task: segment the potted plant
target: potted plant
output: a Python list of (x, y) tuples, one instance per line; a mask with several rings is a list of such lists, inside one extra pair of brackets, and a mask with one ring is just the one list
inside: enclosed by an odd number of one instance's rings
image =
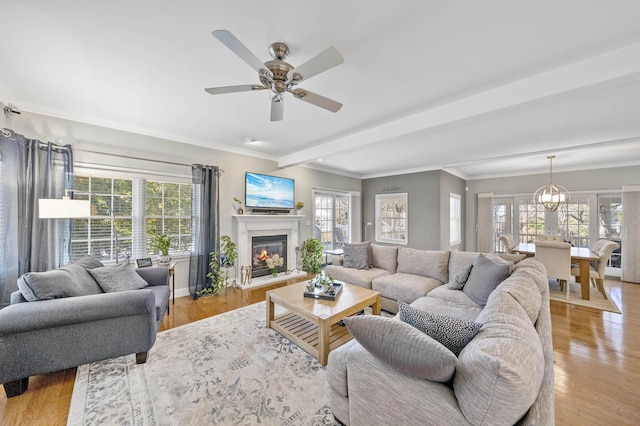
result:
[(236, 211), (238, 215), (240, 215), (244, 214), (244, 210), (242, 208), (242, 201), (236, 197), (233, 197), (234, 202), (238, 205), (236, 206), (234, 203), (234, 208), (236, 208)]
[(221, 244), (220, 248), (221, 258), (221, 265), (226, 268), (225, 271), (225, 280), (228, 280), (229, 268), (233, 268), (234, 272), (234, 280), (237, 275), (235, 265), (238, 255), (237, 245), (233, 242), (229, 236), (225, 235), (221, 237)]
[(297, 203), (296, 201), (295, 208), (296, 209), (298, 215), (302, 215), (303, 213), (304, 202), (302, 201), (298, 201)]
[(155, 249), (161, 253), (158, 258), (159, 264), (166, 264), (170, 263), (171, 259), (168, 253), (170, 248), (172, 239), (166, 233), (158, 234), (156, 229), (154, 228), (152, 232), (152, 244)]
[(309, 238), (304, 241), (300, 247), (300, 254), (302, 261), (302, 269), (308, 273), (313, 274), (317, 274), (321, 272), (322, 264), (322, 256), (324, 249), (324, 247), (318, 239), (313, 238)]
[(237, 246), (227, 235), (221, 237), (220, 250), (211, 252), (210, 255), (209, 271), (206, 276), (212, 281), (201, 290), (195, 292), (195, 298), (219, 294), (227, 285), (229, 274), (229, 268), (234, 267), (238, 256)]

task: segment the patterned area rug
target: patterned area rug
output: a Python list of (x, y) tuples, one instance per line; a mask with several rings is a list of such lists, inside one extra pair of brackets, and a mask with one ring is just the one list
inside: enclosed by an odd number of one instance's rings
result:
[(612, 312), (620, 314), (620, 310), (613, 300), (609, 296), (606, 300), (596, 288), (592, 286), (590, 290), (590, 300), (586, 300), (582, 299), (582, 296), (580, 283), (572, 282), (570, 284), (570, 294), (567, 300), (566, 290), (561, 292), (558, 282), (555, 280), (549, 280), (550, 290), (550, 299), (561, 302), (588, 307), (600, 310)]
[(159, 333), (146, 364), (135, 364), (135, 354), (78, 367), (68, 421), (68, 425), (254, 425), (338, 425), (327, 406), (328, 390), (324, 370), (314, 358), (271, 329), (265, 329), (265, 302), (250, 306)]

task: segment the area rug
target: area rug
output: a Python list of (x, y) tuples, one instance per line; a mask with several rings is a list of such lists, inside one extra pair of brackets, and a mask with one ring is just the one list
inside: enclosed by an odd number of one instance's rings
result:
[(566, 291), (561, 291), (559, 285), (556, 280), (549, 280), (550, 290), (550, 299), (557, 301), (596, 309), (621, 314), (620, 310), (613, 300), (608, 295), (608, 299), (605, 299), (601, 293), (595, 288), (591, 286), (590, 293), (590, 300), (586, 300), (582, 299), (581, 287), (579, 283), (572, 282), (570, 286), (570, 292), (569, 299), (567, 299)]
[(137, 426), (160, 425), (338, 425), (327, 405), (328, 391), (324, 368), (315, 359), (273, 330), (265, 328), (265, 301), (159, 333), (146, 364), (135, 364), (135, 354), (78, 367), (67, 425), (133, 425)]

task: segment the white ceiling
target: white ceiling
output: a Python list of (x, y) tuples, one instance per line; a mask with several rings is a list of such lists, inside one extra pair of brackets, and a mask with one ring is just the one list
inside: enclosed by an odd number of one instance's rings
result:
[[(13, 104), (22, 110), (199, 145), (273, 159), (282, 167), (305, 164), (356, 177), (370, 177), (441, 168), (467, 179), (548, 172), (547, 155), (555, 154), (554, 171), (588, 169), (640, 163), (640, 4), (637, 0), (424, 1), (336, 0), (316, 1), (158, 0), (19, 0), (0, 0), (0, 102)], [(266, 90), (212, 96), (202, 90), (207, 87), (258, 83), (257, 73), (210, 34), (215, 29), (228, 29), (262, 61), (270, 60), (267, 47), (276, 40), (288, 43), (291, 52), (287, 61), (296, 67), (333, 44), (346, 61), (298, 86), (345, 104), (336, 114), (287, 96), (283, 122), (270, 122), (270, 104)], [(262, 141), (249, 145), (243, 141), (247, 138)]]

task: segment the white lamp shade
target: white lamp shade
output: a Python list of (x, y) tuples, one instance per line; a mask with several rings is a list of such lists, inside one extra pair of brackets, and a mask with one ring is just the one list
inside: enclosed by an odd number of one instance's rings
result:
[(62, 199), (39, 199), (39, 218), (83, 218), (90, 217), (90, 200), (74, 200), (64, 196)]

